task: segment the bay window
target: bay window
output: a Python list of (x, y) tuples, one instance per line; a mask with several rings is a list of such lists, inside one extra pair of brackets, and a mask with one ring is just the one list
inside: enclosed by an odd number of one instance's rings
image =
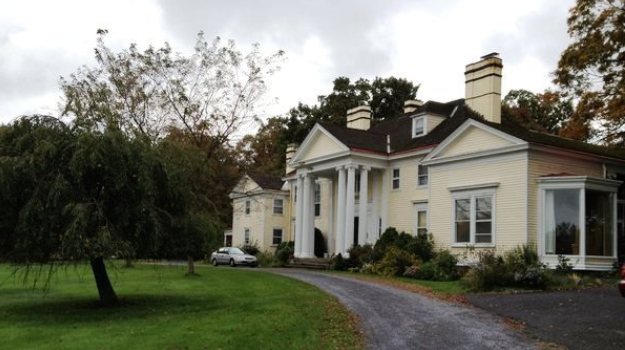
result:
[(550, 265), (557, 265), (557, 255), (568, 255), (575, 268), (582, 269), (590, 268), (595, 269), (608, 268), (616, 257), (616, 237), (615, 233), (616, 221), (616, 208), (617, 202), (616, 193), (620, 182), (606, 179), (582, 176), (559, 176), (539, 178), (541, 222), (539, 229), (539, 251), (544, 262)]

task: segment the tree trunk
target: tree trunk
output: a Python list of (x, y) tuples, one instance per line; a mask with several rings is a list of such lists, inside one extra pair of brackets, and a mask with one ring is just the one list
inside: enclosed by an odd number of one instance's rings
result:
[(187, 263), (188, 268), (187, 275), (195, 275), (194, 264), (194, 260), (192, 256), (188, 254)]
[(92, 269), (95, 279), (100, 299), (100, 303), (104, 305), (111, 305), (117, 303), (118, 299), (116, 294), (110, 282), (102, 256), (91, 260), (91, 265)]

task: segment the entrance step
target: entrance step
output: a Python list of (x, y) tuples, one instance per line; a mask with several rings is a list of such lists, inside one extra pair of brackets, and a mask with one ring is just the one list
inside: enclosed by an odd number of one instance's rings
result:
[(293, 258), (286, 266), (291, 267), (325, 270), (330, 268), (331, 263), (331, 259), (319, 258)]

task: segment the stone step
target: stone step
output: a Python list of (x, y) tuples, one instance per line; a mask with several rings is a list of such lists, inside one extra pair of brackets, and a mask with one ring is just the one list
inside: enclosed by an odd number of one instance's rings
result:
[(317, 258), (295, 258), (289, 262), (288, 267), (306, 268), (313, 269), (329, 269), (331, 262), (329, 259)]

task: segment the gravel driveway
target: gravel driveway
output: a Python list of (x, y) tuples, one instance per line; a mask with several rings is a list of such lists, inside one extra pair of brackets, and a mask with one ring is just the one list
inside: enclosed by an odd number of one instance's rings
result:
[(529, 333), (543, 340), (564, 345), (571, 349), (578, 349), (591, 350), (625, 349), (625, 298), (621, 297), (615, 285), (611, 287), (561, 292), (538, 293), (475, 295), (468, 295), (469, 301), (479, 307), (503, 316), (513, 318), (524, 323)]
[(534, 343), (506, 326), (501, 319), (481, 310), (441, 301), (418, 294), (386, 286), (351, 278), (298, 269), (281, 269), (271, 271), (309, 283), (335, 296), (360, 318), (368, 347), (372, 349), (531, 349), (536, 348)]

